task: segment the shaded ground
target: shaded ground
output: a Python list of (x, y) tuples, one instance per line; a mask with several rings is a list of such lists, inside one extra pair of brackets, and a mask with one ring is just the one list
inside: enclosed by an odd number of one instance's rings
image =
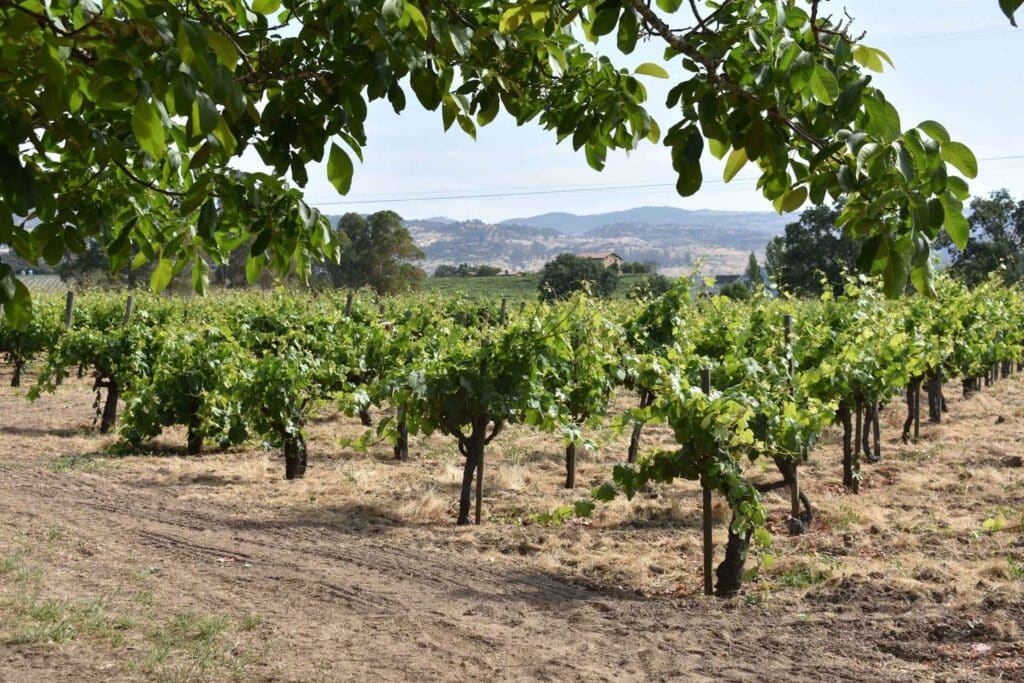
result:
[[(452, 527), (459, 465), (453, 444), (442, 438), (413, 441), (413, 462), (394, 464), (385, 443), (362, 455), (338, 443), (360, 433), (357, 423), (328, 413), (311, 428), (312, 467), (304, 482), (284, 482), (282, 461), (258, 447), (188, 459), (181, 454), (182, 434), (169, 433), (151, 456), (112, 457), (104, 450), (113, 440), (91, 432), (90, 393), (77, 381), (32, 405), (10, 388), (0, 394), (0, 681), (160, 679), (164, 680), (527, 679), (556, 680), (1024, 680), (1024, 546), (1018, 525), (1024, 503), (1020, 457), (1024, 452), (1024, 381), (1014, 378), (964, 403), (950, 389), (948, 422), (925, 426), (920, 443), (904, 446), (896, 440), (902, 405), (883, 411), (883, 463), (867, 467), (862, 496), (843, 496), (834, 434), (814, 452), (802, 478), (819, 516), (810, 534), (793, 540), (781, 534), (786, 503), (781, 496), (767, 499), (779, 532), (772, 548), (750, 558), (762, 570), (742, 597), (726, 601), (701, 597), (697, 489), (684, 485), (656, 489), (640, 500), (610, 504), (588, 523), (540, 524), (535, 516), (583, 496), (624, 452), (624, 437), (606, 429), (596, 434), (598, 454), (583, 458), (576, 491), (564, 492), (559, 438), (517, 428), (502, 435), (489, 457), (484, 527)], [(664, 442), (664, 430), (645, 432), (645, 447)]]

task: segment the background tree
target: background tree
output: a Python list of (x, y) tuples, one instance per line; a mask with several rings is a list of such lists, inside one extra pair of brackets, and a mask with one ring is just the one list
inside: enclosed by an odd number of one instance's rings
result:
[(653, 261), (649, 261), (645, 262), (624, 262), (618, 265), (620, 274), (652, 274), (657, 272), (657, 264)]
[(668, 291), (672, 286), (674, 280), (664, 275), (656, 273), (648, 276), (639, 281), (634, 283), (627, 296), (631, 299), (646, 300), (656, 298)]
[(356, 288), (369, 286), (379, 294), (391, 294), (416, 288), (426, 275), (424, 271), (409, 262), (425, 258), (422, 251), (416, 246), (408, 230), (403, 226), (401, 217), (393, 211), (381, 211), (366, 217), (356, 213), (347, 213), (338, 220), (338, 242), (346, 244), (338, 264), (327, 264), (328, 271), (335, 286)]
[(971, 202), (969, 219), (971, 239), (963, 249), (959, 249), (947, 238), (939, 240), (936, 246), (948, 248), (953, 258), (950, 269), (953, 274), (970, 286), (975, 286), (987, 280), (990, 273), (998, 271), (1006, 283), (1019, 282), (1024, 276), (1024, 200), (1016, 201), (1006, 188), (991, 193), (988, 197), (977, 197)]
[(563, 253), (544, 265), (541, 274), (541, 279), (539, 287), (542, 297), (548, 300), (568, 298), (572, 293), (588, 288), (593, 295), (605, 297), (610, 296), (617, 286), (619, 277), (615, 271), (605, 267), (597, 260), (579, 257), (569, 253)]
[(751, 296), (751, 287), (746, 283), (738, 280), (722, 286), (720, 290), (721, 295), (730, 299), (741, 301), (749, 300)]
[(775, 237), (769, 242), (766, 252), (766, 264), (770, 275), (780, 289), (804, 296), (818, 296), (823, 292), (822, 278), (838, 293), (842, 291), (844, 281), (843, 272), (854, 270), (861, 247), (857, 240), (847, 236), (836, 224), (842, 207), (817, 206), (809, 208), (802, 212), (799, 220), (786, 226), (784, 235)]
[(486, 277), (498, 275), (502, 272), (502, 268), (496, 266), (486, 265), (477, 265), (471, 266), (466, 263), (462, 263), (457, 266), (446, 264), (441, 264), (436, 267), (432, 277), (439, 278), (462, 277)]
[(749, 282), (750, 289), (756, 289), (758, 286), (763, 284), (761, 269), (760, 265), (755, 254), (751, 252), (748, 259), (748, 264), (745, 273)]

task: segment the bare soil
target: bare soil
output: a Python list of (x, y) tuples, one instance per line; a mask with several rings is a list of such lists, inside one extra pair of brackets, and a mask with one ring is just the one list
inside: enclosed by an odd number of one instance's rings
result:
[[(576, 491), (565, 491), (561, 438), (515, 427), (500, 436), (488, 451), (484, 526), (458, 529), (453, 525), (461, 463), (453, 442), (441, 436), (412, 439), (410, 463), (395, 463), (388, 443), (358, 453), (344, 444), (363, 431), (356, 421), (326, 409), (310, 428), (311, 467), (304, 481), (285, 482), (281, 458), (258, 445), (195, 457), (184, 456), (184, 434), (169, 431), (147, 455), (118, 456), (108, 449), (117, 439), (94, 433), (89, 385), (77, 380), (32, 404), (0, 377), (0, 575), (0, 681), (77, 680), (688, 680), (767, 681), (1024, 680), (1024, 539), (1018, 526), (1024, 509), (1024, 378), (1010, 378), (966, 401), (947, 386), (950, 411), (941, 425), (925, 425), (916, 445), (899, 443), (902, 400), (883, 410), (883, 462), (865, 466), (861, 496), (843, 493), (837, 434), (829, 433), (800, 472), (818, 516), (808, 535), (785, 536), (786, 494), (766, 496), (775, 532), (773, 546), (753, 551), (747, 566), (759, 570), (741, 596), (726, 600), (701, 596), (699, 490), (690, 483), (655, 488), (637, 499), (601, 506), (592, 519), (543, 524), (540, 515), (585, 496), (625, 454), (627, 437), (607, 428), (591, 435), (599, 448), (581, 456)], [(665, 429), (647, 428), (644, 449), (670, 445)], [(724, 541), (725, 508), (717, 504), (716, 542)]]

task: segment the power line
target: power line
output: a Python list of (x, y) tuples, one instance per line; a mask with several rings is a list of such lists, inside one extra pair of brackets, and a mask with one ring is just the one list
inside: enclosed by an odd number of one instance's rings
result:
[[(902, 38), (897, 35), (879, 36), (878, 43), (893, 47), (916, 46), (957, 40), (978, 39), (996, 36), (1013, 34), (1014, 30), (1007, 27), (994, 27), (989, 28), (933, 33), (909, 34)], [(869, 45), (873, 43), (869, 35), (865, 40)]]
[[(361, 204), (403, 203), (427, 201), (444, 201), (474, 199), (487, 199), (529, 196), (541, 196), (567, 194), (585, 194), (597, 192), (646, 190), (675, 188), (675, 183), (644, 183), (646, 184), (584, 186), (517, 190), (491, 190), (467, 191), (457, 194), (443, 194), (412, 196), (365, 196), (359, 199), (353, 199), (322, 201), (311, 200), (310, 203), (317, 206), (339, 206)], [(1024, 159), (1024, 154), (982, 158), (979, 162), (1007, 161)], [(755, 182), (756, 178), (749, 177), (734, 179), (729, 185), (734, 187), (739, 185)], [(704, 185), (726, 185), (724, 180), (705, 180)]]
[[(354, 200), (316, 201), (311, 200), (310, 203), (319, 206), (331, 206), (374, 203), (402, 203), (422, 201), (436, 201), (470, 199), (483, 199), (525, 196), (535, 196), (616, 191), (675, 188), (675, 183), (651, 183), (647, 184), (621, 185), (605, 185), (585, 187), (565, 188), (553, 188), (519, 191), (484, 191), (477, 193), (412, 197), (394, 197), (373, 199), (369, 198)], [(742, 178), (733, 180), (731, 185), (754, 182), (757, 178)], [(724, 181), (710, 180), (704, 184), (724, 184)]]

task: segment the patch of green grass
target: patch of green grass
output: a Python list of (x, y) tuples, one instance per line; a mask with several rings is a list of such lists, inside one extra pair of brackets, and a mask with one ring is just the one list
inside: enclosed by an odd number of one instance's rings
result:
[(58, 525), (52, 525), (47, 532), (47, 541), (52, 544), (58, 542), (64, 538), (65, 534), (63, 528)]
[(856, 524), (860, 522), (860, 516), (858, 512), (848, 505), (840, 504), (835, 511), (828, 512), (824, 515), (828, 524), (832, 529), (840, 531), (850, 530)]
[(800, 589), (809, 587), (825, 581), (828, 577), (828, 573), (812, 566), (802, 564), (785, 570), (775, 577), (773, 584), (778, 587), (783, 587)]
[(106, 642), (116, 647), (123, 643), (125, 635), (135, 624), (128, 615), (111, 613), (105, 601), (93, 600), (74, 602), (50, 598), (26, 597), (9, 603), (5, 609), (4, 634), (0, 641), (9, 644), (59, 645), (77, 638)]
[(135, 568), (131, 570), (132, 579), (140, 583), (144, 583), (151, 577), (158, 573), (158, 569), (147, 567), (142, 568)]
[(21, 566), (24, 555), (22, 551), (15, 551), (8, 555), (0, 558), (0, 576), (4, 575), (17, 570)]
[(183, 612), (177, 614), (167, 623), (147, 634), (146, 638), (152, 647), (141, 659), (133, 660), (130, 665), (131, 670), (161, 680), (173, 681), (184, 680), (221, 680), (240, 677), (247, 663), (246, 659), (235, 654), (233, 644), (228, 637), (229, 623), (225, 618), (217, 615), (198, 615), (192, 612)]
[(27, 583), (38, 584), (41, 580), (44, 574), (43, 568), (39, 565), (21, 561), (15, 569), (15, 573), (16, 581), (23, 583)]
[(1009, 555), (1007, 558), (1009, 574), (1012, 579), (1020, 581), (1024, 579), (1024, 562), (1019, 561)]
[(938, 445), (934, 445), (924, 450), (915, 450), (895, 453), (895, 457), (899, 460), (906, 462), (917, 463), (923, 463), (931, 461), (938, 449)]
[(248, 613), (243, 616), (240, 628), (244, 631), (252, 631), (259, 627), (262, 623), (262, 617), (256, 614)]
[(48, 465), (49, 469), (56, 472), (67, 472), (77, 470), (96, 470), (105, 468), (108, 464), (107, 460), (103, 457), (91, 455), (66, 455), (51, 461)]

